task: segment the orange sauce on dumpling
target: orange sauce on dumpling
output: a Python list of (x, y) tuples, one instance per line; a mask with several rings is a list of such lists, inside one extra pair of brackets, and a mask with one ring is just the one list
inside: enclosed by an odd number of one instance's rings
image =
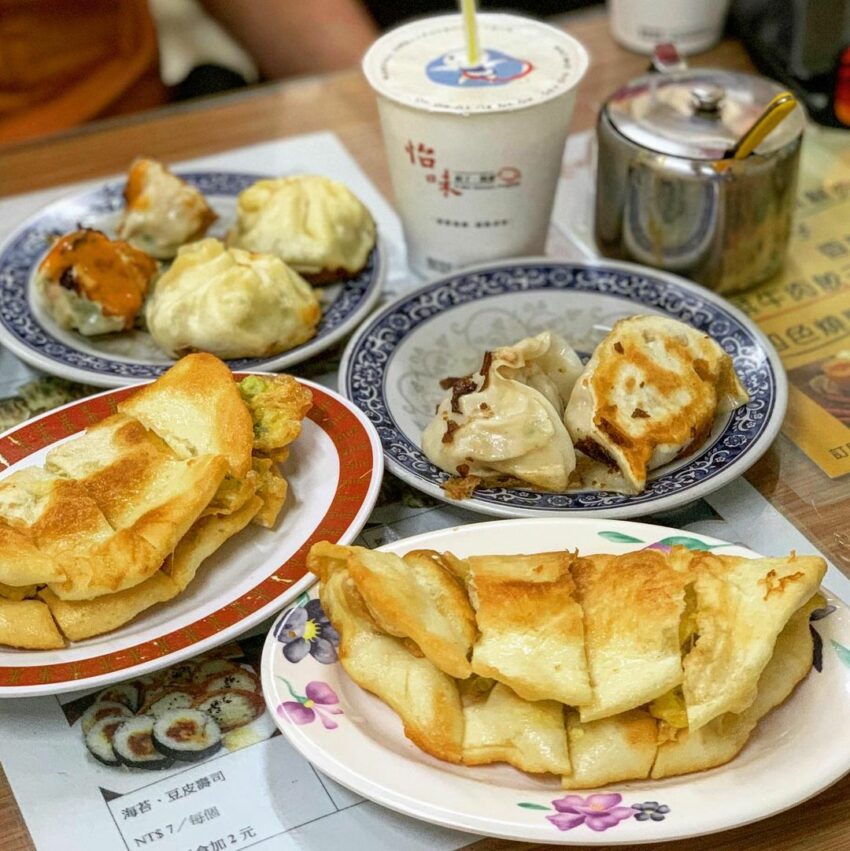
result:
[(157, 269), (156, 261), (143, 252), (122, 241), (112, 241), (101, 232), (93, 230), (81, 230), (60, 237), (40, 265), (39, 271), (60, 285), (70, 289), (100, 305), (104, 315), (122, 317), (125, 329), (131, 328), (136, 315), (141, 308), (151, 279)]

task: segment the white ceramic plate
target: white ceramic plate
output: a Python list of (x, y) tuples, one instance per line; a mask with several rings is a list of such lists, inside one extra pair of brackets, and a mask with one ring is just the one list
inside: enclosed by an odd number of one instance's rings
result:
[(643, 516), (677, 507), (704, 496), (743, 474), (766, 450), (779, 431), (787, 404), (787, 378), (776, 351), (750, 320), (718, 295), (680, 278), (636, 265), (606, 262), (582, 263), (542, 259), (518, 259), (467, 269), (431, 283), (384, 306), (364, 323), (347, 346), (340, 369), (340, 390), (367, 414), (381, 436), (388, 470), (432, 497), (450, 502), (441, 486), (449, 476), (429, 462), (420, 448), (421, 435), (443, 393), (438, 382), (445, 377), (468, 374), (479, 368), (483, 352), (550, 328), (560, 333), (586, 358), (617, 319), (640, 313), (665, 315), (693, 325), (715, 339), (733, 358), (735, 369), (750, 395), (750, 403), (717, 420), (709, 437), (694, 453), (651, 472), (644, 492), (634, 495), (589, 491), (543, 492), (520, 488), (481, 488), (457, 505), (473, 511), (500, 516), (594, 515), (621, 518)]
[[(471, 768), (446, 764), (423, 753), (404, 737), (400, 720), (383, 702), (356, 686), (328, 654), (310, 652), (297, 662), (289, 661), (282, 651), (304, 631), (299, 606), (323, 634), (321, 609), (313, 589), (279, 617), (266, 640), (262, 662), (263, 688), (270, 711), (292, 745), (321, 771), (348, 788), (387, 807), (429, 822), (474, 833), (530, 842), (573, 845), (632, 844), (678, 839), (724, 830), (762, 819), (806, 801), (850, 771), (850, 725), (835, 721), (850, 715), (850, 609), (835, 599), (813, 615), (812, 626), (822, 643), (821, 672), (814, 669), (785, 704), (762, 720), (743, 751), (727, 765), (696, 774), (658, 781), (630, 781), (597, 791), (563, 792), (556, 778), (540, 779), (501, 764)], [(621, 553), (652, 546), (659, 549), (676, 543), (733, 554), (754, 556), (748, 549), (707, 537), (653, 525), (587, 518), (549, 518), (491, 522), (446, 529), (398, 541), (379, 549), (401, 554), (416, 548), (448, 549), (459, 555), (510, 553), (576, 548), (582, 553)]]
[[(379, 439), (362, 414), (341, 397), (311, 382), (303, 381), (312, 390), (314, 403), (283, 470), (290, 488), (281, 518), (272, 531), (251, 524), (208, 559), (186, 591), (170, 601), (153, 607), (120, 629), (53, 651), (29, 651), (0, 648), (0, 697), (38, 696), (88, 687), (98, 687), (160, 669), (232, 639), (273, 614), (312, 583), (316, 577), (307, 572), (305, 558), (313, 542), (325, 539), (351, 542), (365, 523), (377, 498), (383, 470)], [(49, 449), (115, 411), (115, 404), (134, 390), (130, 388), (103, 393), (55, 410), (0, 435), (0, 462), (7, 467), (0, 476), (42, 462)]]
[[(23, 223), (0, 247), (0, 341), (20, 358), (35, 367), (67, 379), (104, 387), (119, 387), (156, 378), (174, 362), (156, 346), (148, 332), (138, 331), (90, 338), (60, 327), (44, 308), (32, 285), (34, 274), (53, 237), (84, 227), (99, 229), (113, 237), (123, 203), (124, 180), (110, 182), (53, 203)], [(372, 308), (381, 293), (385, 271), (384, 252), (379, 243), (373, 250), (363, 271), (345, 282), (321, 288), (322, 316), (314, 337), (305, 343), (273, 357), (229, 360), (232, 369), (278, 371), (313, 357), (355, 329)], [(181, 177), (202, 191), (219, 217), (208, 234), (222, 239), (234, 221), (238, 193), (266, 175), (239, 172), (199, 171), (179, 173)]]

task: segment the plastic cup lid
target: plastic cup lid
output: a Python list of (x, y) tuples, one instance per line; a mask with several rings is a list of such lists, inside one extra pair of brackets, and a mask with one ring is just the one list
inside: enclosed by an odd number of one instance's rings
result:
[(575, 88), (587, 70), (588, 56), (582, 44), (559, 29), (528, 18), (504, 14), (479, 14), (478, 19), (482, 56), (478, 66), (469, 67), (466, 61), (464, 33), (461, 15), (453, 14), (418, 20), (389, 31), (373, 44), (363, 59), (363, 70), (370, 84), (381, 95), (411, 107), (428, 111), (462, 114), (508, 111), (530, 107), (552, 99)]

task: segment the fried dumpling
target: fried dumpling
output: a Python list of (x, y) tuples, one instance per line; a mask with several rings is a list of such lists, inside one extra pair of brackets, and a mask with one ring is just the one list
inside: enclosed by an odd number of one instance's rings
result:
[(299, 436), (303, 419), (307, 416), (312, 404), (312, 392), (290, 375), (249, 375), (237, 384), (241, 396), (250, 413), (253, 425), (253, 446), (255, 451), (272, 456), (279, 462), (286, 460), (277, 454)]
[(531, 702), (522, 699), (506, 686), (497, 682), (487, 694), (464, 702), (465, 730), (463, 744), (463, 762), (467, 765), (479, 765), (497, 762), (505, 762), (521, 770), (533, 773), (567, 774), (572, 770), (567, 743), (563, 704), (548, 700)]
[(590, 703), (592, 696), (585, 656), (582, 610), (576, 599), (576, 589), (569, 572), (570, 556), (565, 551), (530, 555), (500, 556), (474, 556), (467, 559), (469, 567), (469, 591), (480, 635), (473, 649), (472, 670), (478, 675), (495, 679), (509, 686), (525, 700), (555, 700), (572, 706)]
[(749, 397), (735, 373), (731, 357), (709, 336), (679, 321), (660, 316), (640, 315), (618, 321), (596, 349), (574, 388), (566, 408), (565, 421), (576, 448), (592, 458), (612, 464), (620, 470), (629, 489), (637, 494), (645, 487), (647, 472), (680, 457), (705, 440), (717, 415), (726, 413), (746, 403)]
[(401, 718), (406, 736), (426, 753), (453, 763), (461, 763), (463, 756), (464, 719), (459, 692), (455, 681), (426, 658), (416, 655), (403, 639), (384, 634), (376, 625), (347, 570), (335, 569), (323, 580), (319, 592), (323, 609), (340, 636), (339, 656), (342, 666), (353, 681), (388, 704)]
[(158, 161), (146, 158), (138, 158), (132, 162), (124, 192), (126, 206), (117, 228), (119, 237), (156, 258), (169, 259), (175, 256), (181, 245), (201, 238), (217, 217), (200, 191), (175, 175)]
[(228, 249), (218, 240), (206, 239), (182, 247), (170, 268), (160, 279), (146, 306), (147, 326), (155, 341), (163, 350), (175, 357), (198, 351), (209, 352), (221, 358), (267, 357), (300, 345), (313, 337), (321, 315), (321, 309), (314, 291), (301, 277), (278, 258), (267, 254), (255, 254), (235, 248)]
[(273, 254), (312, 283), (329, 283), (355, 275), (362, 270), (375, 243), (376, 229), (370, 213), (355, 195), (343, 184), (322, 176), (302, 175), (258, 181), (240, 194), (237, 202), (236, 223), (228, 235), (228, 244), (250, 251)]
[(566, 789), (593, 788), (632, 779), (643, 779), (649, 776), (658, 749), (657, 740), (657, 722), (647, 711), (638, 709), (587, 723), (581, 722), (576, 712), (567, 713), (567, 726), (572, 772), (562, 777), (562, 787)]
[(132, 329), (152, 282), (158, 271), (158, 264), (151, 257), (124, 241), (112, 240), (97, 230), (81, 229), (59, 237), (39, 265), (35, 281), (35, 286), (51, 315), (62, 327), (75, 329), (85, 336), (93, 336)]
[(680, 644), (680, 624), (685, 610), (685, 590), (690, 574), (674, 570), (666, 555), (656, 550), (641, 550), (618, 556), (603, 554), (576, 558), (571, 569), (584, 615), (586, 652), (593, 693), (592, 702), (580, 708), (581, 720), (585, 722), (630, 710), (649, 702), (681, 684), (683, 675)]
[(706, 769), (726, 763), (738, 754), (762, 717), (785, 701), (799, 682), (807, 675), (812, 666), (813, 644), (809, 627), (809, 617), (813, 609), (823, 605), (824, 600), (820, 595), (816, 595), (794, 613), (776, 640), (772, 657), (762, 672), (758, 682), (756, 698), (747, 710), (739, 714), (727, 713), (719, 716), (697, 730), (668, 730), (670, 738), (660, 745), (651, 776), (655, 779)]
[(696, 644), (684, 658), (683, 690), (689, 729), (693, 732), (726, 712), (741, 713), (748, 709), (756, 698), (759, 678), (772, 656), (777, 638), (793, 614), (815, 594), (826, 571), (825, 561), (817, 556), (753, 559), (700, 552), (693, 557), (692, 568), (696, 574), (694, 585), (696, 597)]
[(479, 478), (484, 480), (513, 479), (547, 490), (565, 490), (576, 463), (572, 443), (563, 422), (564, 402), (582, 368), (579, 358), (559, 336), (548, 331), (485, 354), (480, 370), (473, 375), (453, 380), (435, 415), (422, 434), (422, 449), (432, 463), (454, 476)]

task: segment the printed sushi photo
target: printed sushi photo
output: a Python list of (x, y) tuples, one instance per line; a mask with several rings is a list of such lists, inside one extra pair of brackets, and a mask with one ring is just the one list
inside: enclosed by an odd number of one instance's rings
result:
[(228, 644), (211, 652), (146, 676), (117, 684), (65, 703), (62, 710), (72, 730), (78, 731), (85, 758), (94, 767), (107, 767), (117, 774), (138, 775), (142, 772), (184, 768), (223, 753), (237, 750), (266, 740), (277, 734), (276, 726), (266, 710), (258, 672), (262, 635)]

